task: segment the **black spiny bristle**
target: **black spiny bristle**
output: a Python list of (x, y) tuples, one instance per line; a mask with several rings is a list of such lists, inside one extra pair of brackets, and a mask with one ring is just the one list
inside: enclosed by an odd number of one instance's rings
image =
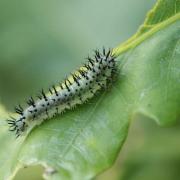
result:
[(95, 50), (95, 55), (99, 60), (101, 57), (101, 56), (98, 50)]
[(61, 89), (64, 89), (63, 85), (61, 84), (60, 88), (61, 86)]
[(21, 105), (17, 105), (19, 106), (15, 107), (15, 112), (21, 115), (23, 115), (23, 107), (22, 109)]
[(14, 126), (16, 121), (14, 120), (9, 119), (11, 120), (9, 120), (8, 118), (7, 122), (9, 125)]
[(82, 70), (79, 70), (79, 73), (84, 77), (86, 77), (86, 73)]
[(106, 56), (106, 51), (104, 47), (103, 48), (103, 55)]
[(15, 131), (17, 128), (16, 123), (16, 119), (12, 117), (11, 118), (11, 119), (6, 120), (9, 126), (9, 131)]
[(52, 87), (53, 88), (56, 95), (57, 97), (58, 95), (58, 93), (54, 84)]
[(78, 80), (78, 78), (75, 74), (71, 74), (73, 78), (73, 79), (76, 83), (79, 87), (80, 85), (80, 84)]
[(68, 79), (67, 80), (70, 86), (71, 85), (72, 85), (71, 81)]
[(70, 89), (67, 83), (68, 82), (66, 78), (64, 82), (66, 87), (69, 92), (70, 92)]
[(41, 93), (42, 95), (45, 100), (46, 101), (47, 101), (47, 97), (46, 94), (45, 94), (43, 89), (42, 88)]
[(92, 70), (93, 65), (91, 68), (89, 64), (84, 64), (84, 67), (88, 70)]
[(36, 107), (35, 106), (35, 102), (33, 98), (31, 97), (27, 100), (27, 104), (30, 106)]
[(42, 100), (42, 96), (41, 95), (37, 95), (37, 99), (38, 97), (41, 101)]
[(97, 63), (99, 60), (99, 59), (95, 54), (95, 59)]
[(20, 136), (19, 129), (16, 129), (16, 139)]
[(89, 57), (87, 58), (89, 63), (90, 63), (93, 68), (94, 64), (94, 60)]
[(106, 60), (108, 58), (111, 53), (111, 52), (110, 48), (106, 55)]
[(49, 92), (52, 94), (53, 94), (52, 90), (50, 89), (52, 88), (49, 88)]

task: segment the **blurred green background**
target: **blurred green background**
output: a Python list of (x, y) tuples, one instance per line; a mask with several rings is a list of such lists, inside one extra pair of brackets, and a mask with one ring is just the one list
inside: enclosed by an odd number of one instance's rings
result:
[[(154, 0), (113, 0), (109, 1), (99, 0), (93, 0), (89, 1), (85, 0), (50, 0), (0, 0), (0, 102), (11, 111), (17, 103), (23, 103), (29, 95), (36, 95), (38, 91), (42, 88), (46, 89), (53, 84), (58, 82), (81, 64), (86, 56), (92, 53), (92, 49), (106, 47), (115, 47), (120, 43), (124, 41), (135, 33), (139, 25), (143, 23), (146, 14), (152, 7), (156, 1)], [(180, 125), (166, 129), (157, 126), (155, 123), (141, 117), (132, 124), (129, 135), (118, 160), (111, 169), (96, 178), (99, 180), (148, 180), (152, 179), (156, 180), (177, 180), (180, 176), (180, 150), (179, 135)], [(16, 180), (24, 179), (39, 180), (42, 169), (36, 167), (21, 171), (16, 177)]]
[(93, 0), (89, 1), (83, 0), (48, 0), (12, 0), (0, 0), (0, 87), (0, 102), (11, 110), (17, 102), (24, 102), (25, 98), (35, 94), (42, 88), (47, 88), (54, 83), (58, 82), (81, 64), (88, 54), (92, 54), (92, 50), (96, 48), (108, 47), (115, 47), (135, 33), (139, 25), (143, 23), (146, 13), (154, 4), (156, 0), (113, 0), (109, 1), (99, 0)]

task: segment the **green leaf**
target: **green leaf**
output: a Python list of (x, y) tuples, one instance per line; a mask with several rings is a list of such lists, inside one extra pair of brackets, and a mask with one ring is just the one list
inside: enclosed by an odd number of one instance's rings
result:
[[(145, 21), (145, 26), (153, 26), (145, 30), (143, 25), (135, 36), (120, 46), (114, 49), (114, 52), (118, 57), (120, 72), (118, 79), (109, 90), (95, 97), (86, 104), (80, 106), (74, 110), (68, 111), (62, 115), (47, 121), (36, 128), (26, 137), (16, 140), (13, 135), (8, 132), (6, 126), (1, 126), (1, 132), (0, 141), (3, 148), (0, 149), (0, 179), (6, 179), (13, 176), (17, 170), (25, 165), (34, 165), (41, 164), (47, 169), (51, 170), (52, 173), (46, 173), (47, 179), (90, 179), (111, 166), (115, 160), (126, 138), (130, 121), (140, 116), (146, 116), (154, 120), (161, 125), (167, 125), (176, 123), (180, 115), (179, 109), (180, 105), (180, 47), (179, 34), (180, 20), (179, 8), (177, 1), (168, 0), (158, 2)], [(174, 11), (169, 11), (169, 7), (176, 7)], [(160, 15), (162, 20), (157, 20)], [(2, 124), (4, 117), (1, 116)]]
[[(121, 53), (125, 50), (129, 43), (130, 48), (133, 44), (134, 45), (133, 41), (137, 42), (139, 39), (141, 43), (141, 37), (143, 35), (145, 35), (142, 38), (144, 41), (144, 37), (147, 38), (146, 36), (148, 36), (150, 35), (146, 32), (150, 31), (150, 34), (157, 31), (158, 30), (163, 28), (163, 25), (169, 24), (174, 18), (177, 19), (178, 19), (179, 14), (180, 10), (180, 1), (178, 0), (158, 0), (154, 7), (148, 13), (144, 23), (142, 24), (136, 34), (135, 34), (128, 40), (119, 46), (115, 50), (117, 51), (118, 49), (119, 53)], [(149, 30), (154, 29), (151, 31)], [(137, 45), (136, 42), (135, 45)], [(163, 22), (166, 21), (165, 23)]]

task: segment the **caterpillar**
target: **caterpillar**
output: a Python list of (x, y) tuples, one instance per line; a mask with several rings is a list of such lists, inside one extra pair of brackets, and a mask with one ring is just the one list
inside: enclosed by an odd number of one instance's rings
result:
[(112, 55), (112, 51), (110, 48), (107, 52), (104, 47), (102, 52), (95, 50), (92, 58), (88, 56), (87, 58), (87, 62), (63, 81), (57, 86), (53, 85), (46, 94), (42, 88), (40, 95), (38, 95), (36, 100), (31, 96), (27, 101), (28, 106), (24, 109), (21, 105), (16, 106), (14, 111), (18, 114), (17, 118), (12, 117), (6, 121), (9, 126), (9, 130), (15, 132), (16, 138), (24, 134), (28, 131), (28, 132), (35, 126), (41, 124), (45, 120), (60, 114), (66, 110), (76, 107), (76, 105), (85, 103), (95, 95), (99, 91), (106, 88), (112, 81), (117, 73), (117, 69), (116, 56)]

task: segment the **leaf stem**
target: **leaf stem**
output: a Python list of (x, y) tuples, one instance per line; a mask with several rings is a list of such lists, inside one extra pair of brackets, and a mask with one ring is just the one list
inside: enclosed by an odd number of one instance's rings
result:
[(122, 53), (128, 50), (129, 49), (130, 49), (135, 47), (146, 39), (148, 38), (158, 31), (167, 26), (173, 23), (178, 20), (180, 20), (180, 13), (177, 14), (166, 20), (161, 23), (160, 23), (155, 26), (150, 30), (137, 38), (135, 38), (137, 34), (139, 31), (132, 37), (122, 44), (121, 43), (118, 47), (114, 48), (112, 53), (114, 56), (118, 56)]

